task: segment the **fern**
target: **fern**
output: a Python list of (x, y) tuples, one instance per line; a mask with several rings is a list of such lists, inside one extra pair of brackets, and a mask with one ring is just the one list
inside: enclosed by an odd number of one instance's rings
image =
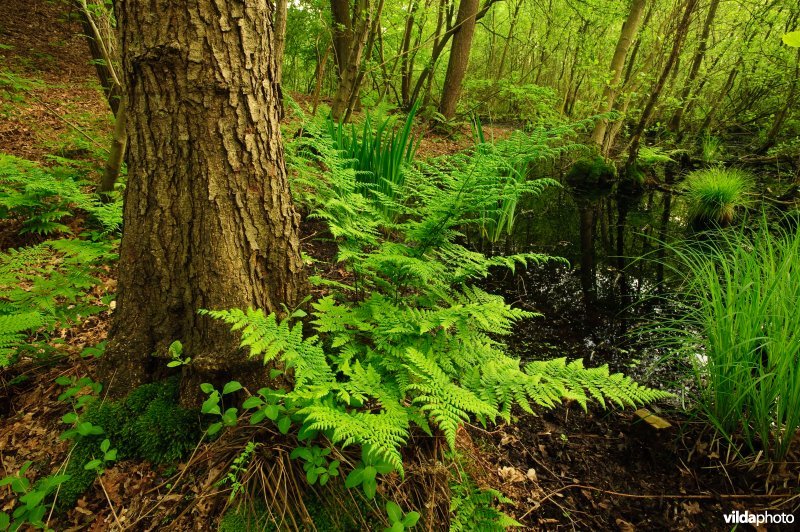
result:
[(64, 164), (50, 168), (44, 168), (30, 161), (0, 153), (0, 218), (16, 217), (22, 220), (21, 233), (34, 233), (42, 235), (51, 235), (57, 233), (70, 234), (70, 228), (62, 222), (77, 210), (85, 211), (100, 227), (106, 233), (117, 232), (121, 226), (122, 218), (121, 200), (107, 204), (82, 189), (90, 186), (75, 169), (65, 165), (69, 161), (61, 160)]
[(570, 130), (513, 134), (509, 142), (479, 146), (467, 153), (405, 167), (403, 183), (393, 195), (368, 194), (321, 125), (312, 119), (289, 147), (294, 190), (302, 189), (310, 214), (326, 222), (339, 247), (337, 262), (352, 273), (346, 282), (320, 282), (336, 291), (313, 302), (309, 325), (314, 335), (303, 335), (302, 324), (254, 310), (216, 310), (203, 313), (225, 321), (242, 334), (242, 346), (267, 362), (278, 360), (293, 373), (293, 388), (281, 397), (304, 437), (321, 433), (338, 446), (357, 445), (376, 451), (402, 475), (402, 450), (415, 426), (428, 434), (436, 427), (454, 448), (458, 426), (474, 418), (484, 423), (510, 419), (514, 404), (531, 413), (535, 406), (551, 408), (568, 398), (586, 407), (591, 400), (606, 404), (636, 405), (666, 397), (666, 393), (646, 388), (621, 375), (610, 375), (607, 368), (583, 368), (581, 361), (551, 360), (523, 363), (508, 354), (501, 340), (521, 321), (538, 315), (511, 307), (499, 296), (485, 292), (473, 284), (495, 268), (513, 268), (557, 259), (535, 253), (489, 257), (461, 245), (465, 229), (485, 227), (487, 214), (497, 207), (498, 197), (535, 194), (554, 183), (545, 179), (527, 181), (509, 171), (509, 161), (518, 168), (540, 158), (549, 158), (575, 147), (564, 140)]
[(114, 242), (93, 242), (77, 239), (48, 240), (37, 245), (0, 254), (0, 368), (14, 361), (22, 346), (34, 349), (46, 348), (45, 344), (37, 339), (38, 335), (43, 338), (58, 326), (72, 323), (107, 308), (88, 302), (90, 293), (100, 282), (96, 275), (99, 266), (115, 259)]

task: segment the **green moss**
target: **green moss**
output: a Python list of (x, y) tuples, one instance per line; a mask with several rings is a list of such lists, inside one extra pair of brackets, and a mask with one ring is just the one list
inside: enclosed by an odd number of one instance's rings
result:
[(613, 182), (617, 175), (615, 166), (598, 155), (593, 157), (588, 157), (580, 159), (573, 164), (566, 176), (567, 182), (574, 187), (601, 186), (608, 186)]
[(99, 447), (103, 439), (108, 438), (117, 450), (118, 460), (133, 459), (142, 459), (158, 464), (178, 460), (195, 446), (201, 434), (199, 417), (197, 413), (178, 406), (179, 384), (175, 378), (144, 385), (134, 390), (124, 400), (99, 402), (90, 407), (81, 419), (103, 428), (104, 434), (77, 439), (66, 472), (71, 477), (62, 487), (58, 500), (59, 509), (72, 507), (80, 496), (93, 484), (96, 473), (82, 469), (88, 461), (101, 454)]

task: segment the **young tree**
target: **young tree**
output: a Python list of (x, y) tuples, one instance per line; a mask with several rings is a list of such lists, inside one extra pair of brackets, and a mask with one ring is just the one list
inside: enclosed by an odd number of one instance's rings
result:
[(293, 207), (287, 181), (278, 118), (277, 60), (271, 18), (272, 3), (234, 0), (119, 0), (114, 4), (120, 31), (123, 78), (128, 102), (129, 174), (124, 206), (124, 228), (120, 251), (117, 309), (101, 372), (112, 393), (120, 394), (158, 374), (165, 364), (151, 355), (164, 353), (171, 341), (180, 340), (193, 361), (184, 370), (183, 400), (192, 401), (199, 382), (237, 377), (253, 383), (260, 374), (261, 364), (248, 362), (226, 325), (198, 315), (197, 310), (254, 307), (280, 312), (282, 303), (292, 307), (304, 294), (305, 286), (298, 234), (299, 218)]
[[(610, 68), (611, 80), (605, 85), (603, 96), (603, 105), (599, 112), (606, 113), (612, 110), (621, 79), (624, 65), (630, 47), (637, 34), (645, 4), (645, 0), (632, 0), (627, 18), (623, 26), (615, 49)], [(592, 135), (592, 140), (597, 146), (602, 147), (606, 132), (608, 121), (604, 119), (597, 122)]]
[(654, 111), (662, 91), (671, 72), (679, 56), (691, 22), (692, 16), (698, 4), (698, 0), (686, 0), (684, 5), (683, 14), (676, 28), (672, 48), (659, 77), (651, 89), (650, 94), (641, 116), (632, 133), (628, 151), (628, 158), (626, 164), (626, 172), (631, 173), (635, 166), (639, 151), (642, 135)]

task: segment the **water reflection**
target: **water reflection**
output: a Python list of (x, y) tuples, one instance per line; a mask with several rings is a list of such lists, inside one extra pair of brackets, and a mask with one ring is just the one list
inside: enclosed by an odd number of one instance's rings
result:
[(522, 327), (511, 343), (520, 356), (534, 358), (550, 349), (562, 355), (584, 357), (595, 363), (609, 363), (617, 369), (626, 369), (632, 358), (627, 352), (631, 342), (626, 333), (634, 317), (653, 310), (653, 304), (640, 304), (656, 293), (667, 277), (663, 263), (668, 258), (661, 243), (685, 235), (683, 204), (667, 190), (652, 190), (644, 194), (633, 195), (612, 191), (579, 190), (566, 186), (560, 189), (553, 189), (525, 203), (512, 236), (503, 244), (506, 252), (541, 252), (566, 258), (571, 266), (553, 263), (532, 267), (493, 281), (494, 287), (518, 305), (540, 312), (546, 316)]

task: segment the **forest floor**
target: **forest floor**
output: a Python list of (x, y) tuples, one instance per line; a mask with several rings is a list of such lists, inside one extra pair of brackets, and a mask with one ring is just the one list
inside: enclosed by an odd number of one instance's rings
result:
[[(791, 512), (800, 520), (797, 488), (800, 483), (800, 457), (792, 456), (786, 464), (771, 464), (765, 460), (740, 462), (707, 429), (669, 404), (658, 411), (672, 426), (657, 430), (629, 410), (592, 408), (584, 413), (577, 404), (566, 404), (554, 410), (533, 415), (518, 413), (513, 424), (486, 428), (470, 426), (459, 437), (465, 456), (474, 455), (481, 470), (476, 479), (480, 486), (498, 488), (514, 502), (503, 509), (530, 530), (730, 530), (723, 516), (735, 510)], [(0, 3), (0, 45), (0, 70), (41, 81), (26, 88), (22, 100), (11, 99), (0, 83), (0, 151), (44, 163), (48, 154), (94, 160), (100, 168), (103, 160), (97, 160), (110, 134), (111, 117), (96, 82), (79, 24), (66, 22), (61, 5), (43, 0)], [(159, 516), (179, 516), (170, 526), (175, 530), (211, 529), (227, 499), (214, 485), (222, 466), (211, 456), (220, 445), (200, 444), (190, 460), (170, 469), (127, 460), (112, 466), (73, 509), (50, 522), (59, 530), (159, 529)], [(69, 459), (70, 445), (58, 439), (67, 405), (57, 399), (62, 389), (53, 382), (61, 375), (93, 375), (93, 361), (79, 357), (80, 350), (105, 339), (112, 310), (93, 317), (75, 329), (61, 331), (63, 358), (0, 370), (0, 477), (12, 474), (28, 459), (36, 464), (31, 473), (49, 475)], [(430, 135), (419, 151), (424, 156), (450, 153), (471, 144), (467, 129), (456, 139)], [(331, 261), (330, 247), (310, 239), (306, 251), (323, 261)], [(13, 507), (10, 490), (0, 487), (0, 511)], [(3, 251), (22, 244), (7, 233), (0, 236)], [(115, 274), (110, 271), (104, 282), (113, 287)], [(503, 136), (508, 128), (497, 128), (495, 135)]]

